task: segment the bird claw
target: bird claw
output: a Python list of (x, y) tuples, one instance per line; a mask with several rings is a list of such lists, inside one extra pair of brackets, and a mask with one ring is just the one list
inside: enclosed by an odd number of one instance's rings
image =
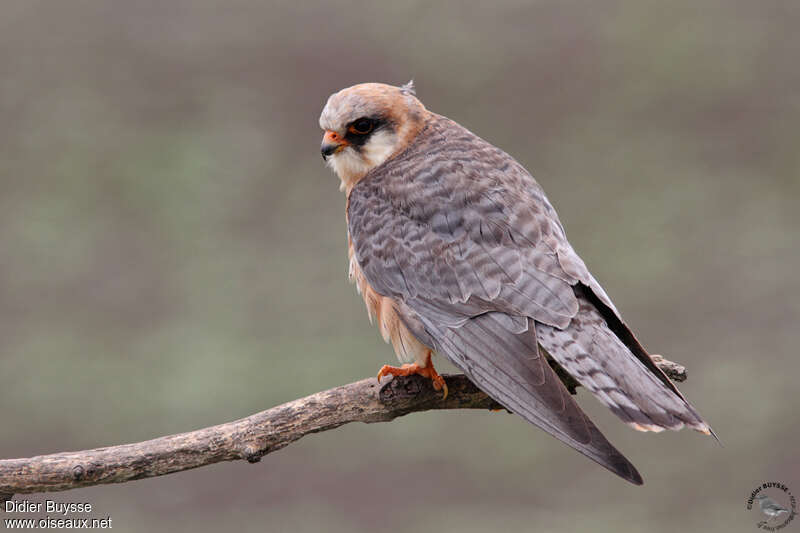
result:
[(400, 376), (406, 376), (414, 374), (420, 375), (431, 380), (434, 390), (439, 391), (443, 391), (442, 401), (446, 399), (449, 393), (447, 385), (444, 379), (434, 368), (431, 361), (430, 355), (427, 356), (425, 366), (421, 366), (417, 363), (409, 364), (405, 364), (400, 367), (393, 367), (385, 364), (379, 371), (377, 375), (377, 379), (380, 384), (381, 378), (387, 375)]
[(431, 378), (433, 386), (436, 391), (443, 391), (443, 395), (442, 400), (446, 399), (449, 393), (447, 385), (443, 377), (440, 375), (431, 367), (432, 373), (434, 374)]

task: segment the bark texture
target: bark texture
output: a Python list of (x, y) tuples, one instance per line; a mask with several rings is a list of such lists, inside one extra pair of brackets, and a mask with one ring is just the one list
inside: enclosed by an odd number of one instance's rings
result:
[[(26, 458), (0, 460), (0, 504), (15, 494), (61, 491), (106, 483), (119, 483), (178, 472), (219, 462), (243, 459), (255, 464), (263, 456), (286, 446), (308, 434), (330, 430), (351, 422), (387, 422), (409, 413), (434, 409), (503, 409), (500, 405), (480, 391), (464, 375), (445, 375), (450, 395), (442, 401), (442, 393), (434, 390), (429, 380), (416, 376), (396, 377), (380, 385), (374, 377), (313, 394), (232, 422), (141, 442), (74, 452), (63, 452)], [(682, 381), (686, 378), (685, 367), (654, 355), (655, 362), (673, 380)], [(556, 371), (573, 394), (577, 384), (556, 366)]]

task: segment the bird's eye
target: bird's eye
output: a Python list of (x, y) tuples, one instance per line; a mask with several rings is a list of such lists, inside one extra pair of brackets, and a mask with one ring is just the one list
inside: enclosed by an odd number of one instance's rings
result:
[(354, 122), (350, 125), (349, 130), (352, 133), (360, 135), (365, 135), (371, 132), (374, 126), (374, 122), (370, 119), (366, 118), (360, 118)]

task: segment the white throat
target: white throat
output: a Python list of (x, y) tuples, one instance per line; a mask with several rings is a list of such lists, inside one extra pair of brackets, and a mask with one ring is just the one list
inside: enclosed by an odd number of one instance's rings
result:
[(387, 130), (380, 130), (375, 132), (365, 144), (358, 151), (353, 147), (349, 146), (328, 158), (327, 163), (334, 171), (341, 180), (340, 190), (345, 190), (349, 193), (350, 189), (370, 170), (382, 164), (397, 152), (399, 136), (395, 133)]

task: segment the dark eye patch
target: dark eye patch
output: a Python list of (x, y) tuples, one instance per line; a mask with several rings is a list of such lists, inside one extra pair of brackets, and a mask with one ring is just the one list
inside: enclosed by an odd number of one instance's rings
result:
[(351, 145), (357, 148), (365, 144), (374, 131), (384, 125), (384, 121), (378, 118), (370, 117), (361, 117), (348, 124), (346, 131), (345, 138)]

